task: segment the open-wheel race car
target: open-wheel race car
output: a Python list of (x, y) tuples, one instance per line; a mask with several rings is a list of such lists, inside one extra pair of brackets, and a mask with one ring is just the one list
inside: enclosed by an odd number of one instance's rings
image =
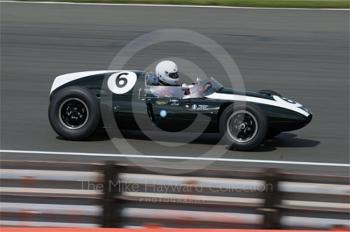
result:
[[(69, 140), (83, 140), (92, 135), (99, 126), (105, 126), (101, 114), (101, 107), (108, 107), (119, 129), (145, 129), (149, 123), (151, 129), (174, 132), (187, 132), (188, 128), (205, 132), (215, 132), (220, 134), (230, 148), (241, 150), (251, 150), (257, 148), (265, 139), (275, 136), (284, 131), (296, 130), (308, 124), (312, 118), (312, 113), (304, 106), (273, 91), (267, 90), (256, 92), (243, 91), (226, 88), (213, 78), (204, 81), (200, 80), (190, 86), (166, 86), (152, 85), (152, 73), (140, 71), (108, 70), (104, 71), (91, 71), (66, 74), (56, 77), (51, 87), (49, 110), (49, 120), (54, 130), (62, 137)], [(111, 104), (106, 106), (101, 100), (105, 97), (109, 97)], [(192, 124), (199, 121), (199, 125), (205, 125), (205, 128), (195, 127), (191, 128)]]

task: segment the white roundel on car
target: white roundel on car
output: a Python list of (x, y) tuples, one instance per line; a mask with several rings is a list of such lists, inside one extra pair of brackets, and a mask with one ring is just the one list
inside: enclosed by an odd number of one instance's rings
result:
[(122, 94), (126, 93), (132, 89), (136, 83), (137, 79), (137, 77), (136, 73), (128, 71), (122, 71), (124, 72), (120, 72), (112, 74), (108, 79), (107, 83), (109, 90), (115, 94)]

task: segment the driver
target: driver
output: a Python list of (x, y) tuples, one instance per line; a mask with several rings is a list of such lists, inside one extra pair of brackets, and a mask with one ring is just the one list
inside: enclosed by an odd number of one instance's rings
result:
[(156, 77), (158, 78), (158, 85), (163, 86), (180, 86), (179, 81), (178, 69), (176, 64), (172, 61), (168, 60), (164, 60), (164, 61), (159, 62), (156, 67), (155, 70)]
[[(189, 95), (190, 93), (190, 89), (189, 91), (190, 86), (188, 86), (185, 84), (180, 85), (179, 80), (178, 68), (175, 62), (168, 60), (163, 60), (156, 65), (155, 71), (155, 75), (153, 77), (152, 75), (148, 76), (147, 81), (149, 85), (158, 86), (179, 87), (182, 89), (184, 95)], [(166, 88), (161, 90), (161, 95), (171, 97), (173, 94), (174, 89), (168, 88)]]

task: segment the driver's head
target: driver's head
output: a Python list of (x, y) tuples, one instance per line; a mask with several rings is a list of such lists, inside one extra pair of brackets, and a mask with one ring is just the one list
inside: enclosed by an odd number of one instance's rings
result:
[(165, 60), (158, 63), (155, 70), (156, 75), (163, 84), (170, 85), (174, 85), (174, 86), (179, 84), (179, 78), (177, 65), (172, 61), (168, 60)]

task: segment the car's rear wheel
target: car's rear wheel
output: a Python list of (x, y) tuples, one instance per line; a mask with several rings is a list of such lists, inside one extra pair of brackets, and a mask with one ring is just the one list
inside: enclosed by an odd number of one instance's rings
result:
[(58, 135), (65, 139), (74, 140), (81, 140), (85, 139), (95, 132), (100, 120), (100, 112), (97, 97), (89, 90), (85, 88), (72, 86), (74, 87), (68, 87), (60, 90), (52, 96), (49, 108), (49, 120), (51, 125)]
[(220, 118), (219, 127), (220, 125), (220, 132), (229, 148), (239, 150), (251, 150), (256, 148), (262, 143), (265, 138), (267, 130), (267, 122), (266, 118), (264, 114), (258, 106), (248, 104), (244, 105), (229, 106), (224, 110)]

